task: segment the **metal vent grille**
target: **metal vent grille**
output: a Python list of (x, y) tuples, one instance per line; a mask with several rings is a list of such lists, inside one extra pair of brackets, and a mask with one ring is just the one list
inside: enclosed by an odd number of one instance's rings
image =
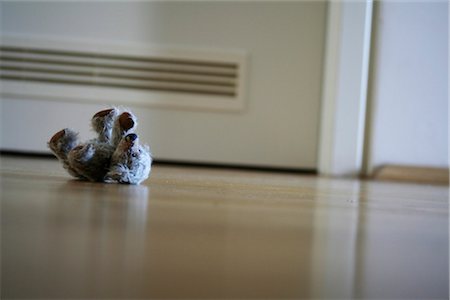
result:
[(107, 96), (112, 103), (131, 103), (147, 105), (157, 104), (162, 105), (206, 108), (233, 109), (242, 108), (242, 85), (243, 61), (242, 56), (225, 55), (223, 60), (217, 55), (212, 59), (197, 53), (183, 53), (179, 50), (177, 55), (172, 53), (167, 56), (149, 53), (136, 55), (136, 51), (128, 53), (124, 51), (103, 51), (97, 46), (95, 51), (80, 51), (81, 46), (71, 49), (67, 47), (51, 47), (51, 45), (35, 47), (26, 45), (22, 42), (20, 46), (4, 44), (0, 46), (0, 77), (2, 81), (2, 94), (17, 95), (23, 93), (23, 84), (27, 85), (25, 89), (29, 97), (33, 86), (37, 97), (51, 96), (63, 99), (66, 93), (70, 93), (71, 97), (75, 98), (82, 87), (85, 91), (79, 94), (80, 98), (90, 98), (93, 102)]

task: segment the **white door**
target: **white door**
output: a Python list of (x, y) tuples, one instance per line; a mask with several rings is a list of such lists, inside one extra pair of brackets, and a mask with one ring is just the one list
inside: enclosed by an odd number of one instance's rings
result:
[[(135, 112), (139, 119), (138, 132), (143, 140), (149, 143), (156, 159), (176, 161), (303, 169), (316, 169), (320, 101), (326, 18), (326, 2), (300, 2), (279, 3), (199, 2), (147, 2), (121, 3), (117, 2), (77, 3), (1, 2), (2, 53), (1, 150), (36, 152), (47, 152), (46, 142), (53, 133), (66, 126), (79, 130), (82, 138), (90, 138), (89, 119), (97, 111), (108, 105), (125, 105)], [(31, 49), (70, 50), (74, 53), (95, 52), (116, 53), (121, 52), (160, 55), (176, 60), (192, 60), (207, 64), (193, 67), (207, 67), (212, 62), (212, 68), (236, 68), (237, 74), (231, 75), (232, 85), (215, 88), (213, 93), (195, 90), (183, 95), (184, 86), (175, 90), (132, 91), (126, 86), (108, 87), (67, 83), (65, 79), (75, 75), (57, 73), (60, 83), (23, 76), (23, 69), (13, 68), (16, 61), (5, 61), (8, 56), (16, 55), (11, 47), (14, 42)], [(39, 72), (30, 69), (36, 62), (31, 60), (25, 62), (27, 72)]]

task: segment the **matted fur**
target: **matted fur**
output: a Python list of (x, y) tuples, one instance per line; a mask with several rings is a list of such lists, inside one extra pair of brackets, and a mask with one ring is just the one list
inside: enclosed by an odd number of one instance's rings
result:
[(139, 184), (150, 176), (152, 159), (148, 145), (140, 145), (138, 137), (134, 132), (137, 125), (137, 119), (131, 112), (127, 111), (122, 112), (116, 107), (96, 113), (91, 122), (93, 130), (97, 132), (97, 137), (84, 143), (78, 142), (78, 133), (72, 130), (67, 128), (60, 131), (55, 134), (47, 144), (57, 158), (63, 163), (64, 168), (68, 170), (69, 174), (79, 179), (100, 182), (113, 182), (129, 184)]

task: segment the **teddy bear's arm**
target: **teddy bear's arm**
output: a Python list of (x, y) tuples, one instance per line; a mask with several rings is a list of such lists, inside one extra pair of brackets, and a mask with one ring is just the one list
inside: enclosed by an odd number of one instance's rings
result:
[(129, 134), (134, 132), (134, 131), (137, 126), (137, 120), (135, 116), (130, 112), (124, 112), (115, 120), (114, 125), (112, 131), (112, 145), (116, 147), (118, 146), (123, 137), (124, 137)]

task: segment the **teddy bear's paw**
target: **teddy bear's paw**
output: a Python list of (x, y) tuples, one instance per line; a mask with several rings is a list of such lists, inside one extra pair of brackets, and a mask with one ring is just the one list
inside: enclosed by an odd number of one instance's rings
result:
[(48, 143), (48, 146), (57, 158), (63, 161), (67, 159), (67, 155), (78, 143), (78, 133), (70, 129), (66, 128), (66, 129), (61, 130), (54, 134)]
[(93, 117), (91, 123), (93, 128), (98, 134), (98, 142), (109, 142), (111, 139), (113, 126), (116, 119), (119, 113), (118, 109), (112, 108), (97, 112)]
[(121, 132), (124, 136), (127, 133), (132, 131), (136, 126), (136, 117), (132, 114), (128, 112), (125, 112), (121, 114), (118, 119), (118, 124)]
[(123, 137), (130, 133), (134, 132), (134, 131), (137, 126), (137, 120), (135, 116), (131, 113), (129, 112), (123, 112), (116, 120), (114, 125), (113, 134), (113, 143), (114, 145), (118, 145), (122, 138)]

